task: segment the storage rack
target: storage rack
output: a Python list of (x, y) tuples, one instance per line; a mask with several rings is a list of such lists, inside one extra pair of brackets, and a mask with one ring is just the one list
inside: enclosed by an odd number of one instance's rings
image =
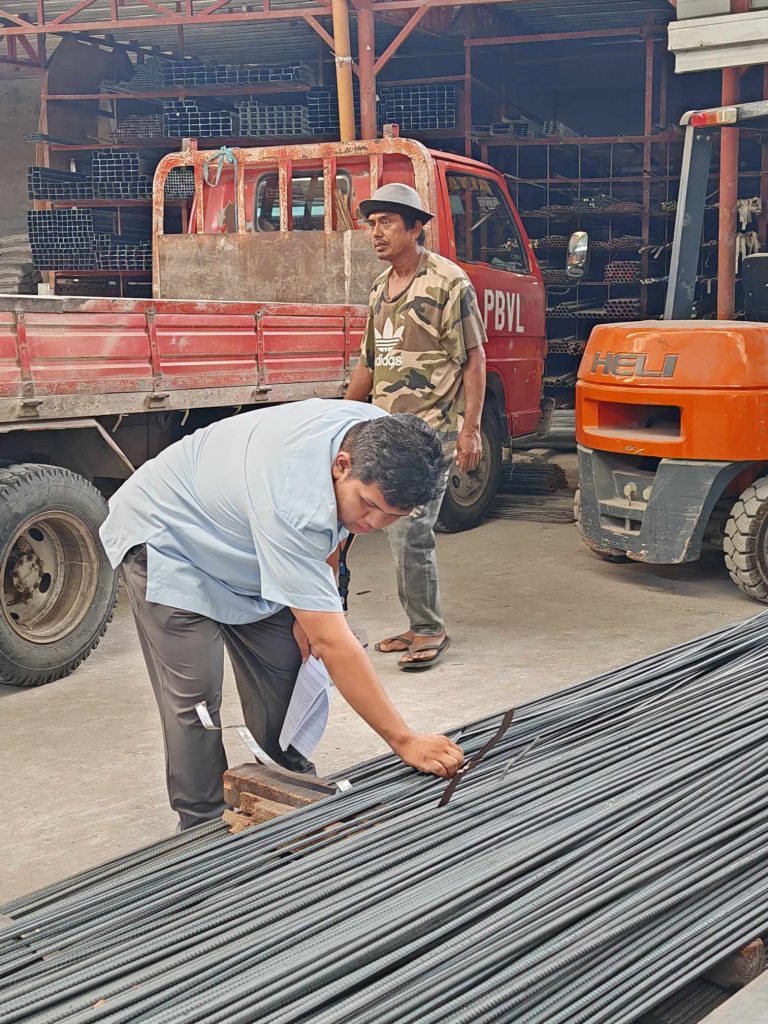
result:
[[(595, 324), (659, 317), (662, 313), (669, 270), (683, 140), (680, 131), (633, 138), (585, 138), (569, 134), (556, 140), (546, 136), (524, 140), (494, 136), (480, 140), (482, 158), (502, 168), (541, 265), (547, 290), (547, 327), (548, 349), (545, 388), (560, 404), (569, 404), (576, 381), (575, 372), (592, 328)], [(716, 164), (711, 173), (696, 296), (696, 314), (703, 317), (714, 313), (717, 272), (718, 186), (719, 172)], [(757, 133), (744, 132), (742, 140), (739, 194), (742, 198), (759, 197), (765, 186), (765, 169), (761, 169), (763, 143)], [(591, 257), (589, 275), (575, 283), (563, 273), (569, 233), (578, 229), (589, 231)], [(737, 274), (737, 295), (740, 299), (740, 278)], [(755, 220), (746, 230), (758, 230)]]
[[(104, 294), (98, 286), (99, 272), (108, 272), (119, 295), (125, 294), (128, 285), (135, 294), (149, 294), (149, 276), (151, 272), (151, 210), (153, 158), (136, 151), (102, 148), (90, 154), (89, 173), (71, 172), (40, 166), (28, 170), (28, 196), (37, 208), (28, 213), (28, 230), (34, 264), (42, 272), (50, 273), (55, 283), (69, 282), (63, 293), (97, 295)], [(194, 195), (187, 178), (176, 175), (168, 184), (168, 200), (179, 202)], [(79, 282), (76, 286), (71, 279), (75, 274)]]
[[(41, 140), (42, 164), (58, 163), (61, 169), (44, 166), (30, 169), (30, 194), (37, 208), (102, 207), (111, 199), (109, 209), (118, 216), (128, 206), (151, 205), (151, 175), (163, 152), (177, 149), (182, 137), (199, 138), (205, 147), (313, 142), (338, 138), (340, 126), (336, 90), (316, 84), (323, 77), (299, 62), (268, 66), (221, 65), (151, 56), (136, 65), (130, 81), (103, 81), (98, 92), (60, 93), (43, 96), (44, 119), (56, 141)], [(461, 123), (461, 75), (443, 80), (394, 81), (382, 86), (381, 121), (397, 116), (407, 132), (427, 143), (438, 140), (443, 147), (462, 143), (466, 134)], [(98, 140), (57, 137), (56, 110), (98, 103), (101, 115)], [(166, 202), (181, 209), (180, 229), (185, 231), (189, 202), (194, 196), (194, 182), (180, 177), (166, 183)], [(72, 269), (81, 281), (85, 269), (78, 267), (51, 270), (51, 280), (56, 291)], [(360, 92), (355, 88), (355, 117), (360, 120)], [(142, 153), (141, 172), (136, 172), (136, 157)], [(88, 167), (89, 159), (101, 169), (97, 174)], [(74, 174), (63, 169), (66, 164), (78, 166)]]
[[(682, 156), (683, 131), (677, 126), (680, 115), (697, 101), (688, 102), (673, 111), (670, 84), (674, 77), (663, 24), (650, 15), (634, 27), (498, 37), (465, 40), (465, 77), (468, 84), (467, 119), (474, 127), (471, 141), (480, 158), (506, 172), (530, 237), (537, 241), (538, 257), (544, 268), (548, 296), (546, 389), (559, 405), (573, 405), (576, 369), (592, 326), (596, 323), (661, 315), (665, 296)], [(634, 135), (582, 135), (547, 111), (545, 121), (529, 111), (515, 119), (494, 120), (499, 106), (473, 102), (473, 67), (483, 66), (497, 47), (515, 47), (516, 60), (529, 48), (539, 48), (532, 67), (547, 62), (542, 44), (571, 43), (583, 49), (593, 41), (603, 45), (609, 38), (616, 49), (631, 47), (643, 54), (644, 84), (641, 108), (627, 128)], [(697, 316), (715, 316), (717, 284), (733, 276), (730, 266), (718, 275), (718, 194), (721, 182), (716, 145), (694, 308)], [(763, 209), (748, 228), (757, 232), (764, 250), (768, 241), (768, 136), (742, 129), (737, 193), (741, 198), (759, 197)], [(567, 238), (575, 228), (588, 229), (593, 237), (591, 273), (577, 286), (563, 279)], [(637, 207), (589, 211), (578, 207), (578, 200), (601, 193)], [(761, 95), (768, 95), (768, 69), (764, 69)], [(736, 276), (736, 316), (740, 308), (741, 286)]]
[[(98, 92), (43, 94), (44, 124), (55, 124), (58, 109), (92, 108), (96, 101), (101, 113), (99, 140), (43, 141), (41, 163), (76, 164), (77, 172), (49, 166), (30, 167), (28, 185), (36, 211), (86, 213), (98, 210), (110, 215), (114, 226), (109, 232), (93, 233), (86, 247), (91, 255), (80, 253), (67, 265), (68, 253), (75, 253), (67, 242), (67, 230), (78, 218), (61, 220), (62, 237), (49, 247), (36, 246), (37, 254), (57, 294), (150, 295), (152, 173), (164, 151), (176, 150), (182, 137), (201, 138), (209, 148), (236, 144), (253, 145), (256, 135), (274, 136), (282, 121), (274, 116), (282, 104), (265, 104), (263, 100), (292, 98), (292, 106), (313, 87), (314, 77), (306, 66), (296, 61), (282, 64), (233, 66), (151, 56), (136, 64), (130, 81), (103, 81)], [(194, 179), (186, 169), (176, 169), (166, 184), (166, 206), (177, 207), (178, 229), (186, 230), (189, 203), (194, 197)], [(131, 237), (125, 232), (132, 212), (143, 209), (147, 215), (145, 237)], [(245, 136), (240, 136), (239, 114), (246, 103)]]
[[(595, 324), (660, 316), (669, 261), (673, 215), (665, 206), (676, 197), (682, 140), (678, 132), (631, 138), (583, 138), (570, 131), (555, 138), (550, 134), (524, 139), (497, 135), (479, 140), (483, 157), (505, 170), (510, 190), (537, 253), (547, 289), (547, 324), (548, 352), (544, 389), (561, 404), (571, 404), (576, 369), (591, 329)], [(576, 283), (564, 274), (567, 240), (572, 231), (580, 229), (590, 232), (590, 274)], [(645, 164), (646, 148), (650, 149), (650, 165)]]

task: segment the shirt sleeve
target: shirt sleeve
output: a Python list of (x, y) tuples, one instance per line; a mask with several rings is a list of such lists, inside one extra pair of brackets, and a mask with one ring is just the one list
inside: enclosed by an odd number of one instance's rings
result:
[(309, 611), (330, 612), (342, 612), (342, 607), (332, 568), (326, 564), (331, 542), (327, 531), (301, 529), (288, 517), (269, 507), (252, 507), (250, 514), (250, 526), (258, 559), (261, 578), (260, 592), (265, 599), (274, 603)]
[(449, 356), (457, 362), (464, 363), (469, 350), (485, 343), (487, 339), (474, 288), (467, 277), (458, 277), (451, 284), (448, 300), (444, 306), (442, 322), (442, 344)]

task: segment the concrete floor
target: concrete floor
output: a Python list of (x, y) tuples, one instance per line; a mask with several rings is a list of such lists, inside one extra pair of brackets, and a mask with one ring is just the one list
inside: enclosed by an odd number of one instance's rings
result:
[[(438, 538), (444, 600), (453, 644), (442, 665), (422, 675), (399, 673), (392, 656), (372, 655), (390, 694), (412, 725), (423, 730), (442, 729), (518, 703), (722, 625), (751, 616), (761, 609), (737, 592), (719, 562), (671, 568), (605, 564), (584, 550), (574, 526), (495, 520), (470, 533)], [(0, 901), (24, 893), (171, 834), (176, 820), (167, 805), (159, 724), (129, 611), (124, 600), (108, 633), (95, 654), (70, 678), (33, 691), (0, 686), (0, 771), (5, 784), (0, 839)], [(357, 540), (353, 553), (352, 624), (366, 628), (372, 641), (405, 627), (395, 592), (393, 573), (385, 537), (375, 535)], [(336, 694), (331, 722), (315, 758), (321, 772), (335, 770), (384, 750), (382, 743)], [(225, 683), (224, 722), (233, 725), (241, 721), (232, 676)], [(231, 764), (250, 759), (231, 732), (225, 737)]]

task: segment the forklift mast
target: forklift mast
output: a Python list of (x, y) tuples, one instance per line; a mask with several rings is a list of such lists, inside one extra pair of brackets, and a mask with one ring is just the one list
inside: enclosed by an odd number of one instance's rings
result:
[(690, 320), (692, 316), (712, 152), (712, 136), (715, 129), (732, 130), (742, 124), (763, 121), (768, 127), (768, 100), (689, 112), (680, 120), (686, 131), (668, 287), (664, 315), (664, 320)]

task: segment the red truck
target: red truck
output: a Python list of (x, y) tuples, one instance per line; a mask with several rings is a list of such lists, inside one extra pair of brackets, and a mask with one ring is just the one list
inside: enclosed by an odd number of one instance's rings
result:
[[(24, 687), (67, 676), (95, 647), (111, 619), (118, 583), (101, 550), (97, 530), (106, 513), (106, 500), (134, 468), (191, 430), (244, 409), (316, 396), (342, 396), (361, 344), (370, 284), (381, 269), (356, 210), (380, 185), (395, 181), (411, 184), (437, 216), (427, 228), (427, 246), (464, 266), (475, 287), (488, 330), (486, 399), (483, 420), (483, 461), (473, 474), (453, 473), (441, 516), (444, 529), (459, 530), (479, 523), (498, 485), (503, 446), (538, 429), (545, 348), (545, 295), (540, 269), (501, 175), (481, 162), (428, 150), (410, 139), (386, 138), (372, 142), (200, 151), (190, 142), (160, 162), (155, 175), (153, 209), (154, 278), (152, 300), (0, 297), (0, 680)], [(194, 168), (195, 194), (184, 233), (165, 233), (165, 181), (171, 169)]]

